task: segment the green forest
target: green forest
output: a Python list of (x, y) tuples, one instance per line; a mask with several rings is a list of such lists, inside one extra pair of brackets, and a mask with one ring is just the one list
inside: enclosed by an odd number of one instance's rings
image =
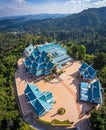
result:
[[(17, 61), (23, 54), (24, 49), (30, 44), (33, 43), (34, 45), (37, 44), (41, 44), (45, 41), (51, 42), (54, 39), (43, 36), (40, 36), (42, 37), (35, 35), (22, 33), (18, 34), (14, 34), (8, 33), (6, 34), (0, 33), (0, 79), (0, 129), (3, 130), (28, 130), (32, 129), (25, 123), (24, 123), (19, 114), (18, 108), (14, 91), (14, 75), (17, 68)], [(104, 102), (103, 107), (99, 113), (96, 111), (94, 111), (94, 113), (96, 112), (97, 114), (96, 113), (97, 122), (95, 122), (95, 124), (97, 123), (97, 126), (93, 126), (94, 128), (94, 130), (97, 130), (98, 126), (98, 120), (100, 124), (100, 120), (101, 122), (100, 126), (101, 125), (99, 130), (105, 130), (106, 126), (106, 122), (105, 119), (106, 111), (104, 114), (104, 112), (106, 109), (105, 104), (106, 106), (106, 87), (105, 89), (106, 83), (106, 53), (101, 52), (97, 53), (91, 55), (86, 53), (86, 47), (83, 45), (77, 45), (77, 44), (70, 41), (67, 43), (68, 42), (60, 43), (67, 48), (67, 51), (69, 55), (75, 59), (83, 60), (89, 63), (93, 63), (94, 67), (98, 70), (98, 76), (100, 79), (103, 87), (104, 93)], [(92, 118), (95, 118), (93, 114), (92, 113)], [(59, 43), (59, 41), (57, 41), (55, 42)]]
[[(75, 14), (70, 15), (66, 17), (53, 19), (47, 19), (39, 20), (41, 19), (35, 20), (31, 20), (33, 19), (26, 20), (22, 18), (18, 18), (2, 20), (0, 22), (0, 32), (20, 32), (39, 35), (42, 36), (42, 35), (47, 37), (50, 38), (52, 37), (55, 41), (55, 39), (59, 41), (67, 41), (66, 43), (70, 42), (76, 43), (80, 45), (82, 44), (86, 46), (87, 50), (87, 53), (91, 54), (99, 51), (100, 52), (106, 52), (106, 7), (103, 7), (99, 8), (94, 8), (82, 11), (81, 13)], [(91, 47), (92, 45), (92, 49)]]
[(18, 35), (4, 34), (0, 33), (0, 69), (0, 130), (32, 130), (32, 128), (22, 120), (19, 114), (17, 103), (16, 104), (16, 99), (14, 89), (14, 75), (17, 68), (17, 60), (22, 56), (24, 48), (30, 43), (30, 36), (24, 35)]

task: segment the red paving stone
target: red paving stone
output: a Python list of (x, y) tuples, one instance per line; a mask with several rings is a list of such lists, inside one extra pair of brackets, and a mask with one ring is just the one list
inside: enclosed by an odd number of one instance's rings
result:
[[(73, 96), (75, 101), (77, 100), (77, 97), (75, 93), (69, 88), (67, 84), (65, 84), (62, 80), (61, 83)], [(81, 111), (80, 109), (80, 105), (77, 103), (76, 102), (77, 112), (78, 110), (78, 115), (80, 115)]]
[[(52, 92), (54, 97), (57, 103), (53, 104), (53, 109), (42, 117), (45, 120), (49, 121), (55, 118), (56, 119), (62, 120), (69, 119), (69, 120), (74, 122), (76, 123), (80, 120), (78, 119), (80, 114), (80, 113), (84, 113), (92, 107), (92, 105), (85, 102), (77, 102), (78, 92), (76, 91), (79, 91), (77, 86), (78, 86), (80, 81), (77, 80), (79, 79), (76, 79), (78, 68), (80, 67), (80, 63), (78, 62), (74, 62), (73, 65), (70, 65), (64, 69), (64, 73), (58, 77), (60, 78), (58, 79), (59, 78), (52, 80), (55, 81), (50, 83), (42, 81), (41, 79), (38, 83), (37, 81), (36, 84), (40, 89), (42, 91), (50, 91)], [(16, 85), (17, 93), (22, 111), (23, 115), (25, 115), (29, 113), (31, 109), (26, 100), (26, 98), (24, 94), (24, 91), (26, 87), (26, 81), (31, 82), (29, 83), (34, 83), (34, 81), (29, 74), (26, 73), (23, 63), (23, 58), (21, 58), (18, 62), (18, 69), (16, 73), (15, 72)], [(54, 116), (54, 114), (56, 114), (58, 108), (62, 107), (61, 106), (67, 109), (65, 114), (61, 116), (57, 115)], [(65, 97), (65, 98), (62, 97), (66, 96)], [(58, 80), (60, 79), (60, 81)], [(61, 81), (62, 80), (64, 81)]]

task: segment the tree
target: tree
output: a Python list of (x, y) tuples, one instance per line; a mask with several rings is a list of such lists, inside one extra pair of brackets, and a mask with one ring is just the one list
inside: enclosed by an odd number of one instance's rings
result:
[(95, 63), (94, 62), (94, 60), (95, 56), (93, 55), (86, 54), (85, 58), (86, 56), (85, 61), (89, 64)]
[(73, 47), (72, 45), (72, 52), (73, 58), (78, 59), (78, 45), (74, 45)]
[(33, 128), (26, 123), (22, 123), (24, 124), (18, 129), (16, 130), (37, 130)]
[(104, 53), (98, 53), (95, 58), (94, 61), (94, 67), (99, 70), (101, 70), (106, 64), (106, 54)]
[(106, 107), (102, 107), (101, 110), (94, 110), (91, 114), (90, 120), (92, 125), (93, 130), (105, 130), (106, 126)]
[[(15, 35), (14, 35), (10, 33), (6, 34), (3, 34), (3, 36), (2, 38), (0, 33), (0, 130), (15, 130), (19, 129), (30, 130), (34, 129), (32, 128), (25, 123), (20, 125), (19, 117), (19, 113), (15, 99), (14, 89), (13, 84), (14, 74), (16, 70), (16, 63), (19, 58), (23, 53), (23, 51), (25, 48), (25, 47), (29, 45), (31, 40), (30, 39), (35, 37), (35, 36), (28, 34)], [(36, 41), (36, 38), (35, 39)], [(22, 128), (23, 127), (25, 128)]]
[(79, 59), (84, 60), (86, 52), (86, 47), (84, 45), (80, 45), (78, 48), (78, 55)]
[(99, 74), (99, 78), (100, 78), (102, 84), (105, 85), (106, 83), (106, 66), (102, 68)]

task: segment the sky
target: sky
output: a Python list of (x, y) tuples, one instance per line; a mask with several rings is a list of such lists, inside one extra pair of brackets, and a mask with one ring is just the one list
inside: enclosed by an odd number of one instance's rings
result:
[(0, 17), (11, 16), (19, 15), (34, 14), (40, 14), (49, 13), (54, 14), (56, 13), (61, 14), (59, 13), (65, 14), (69, 14), (81, 12), (82, 10), (90, 8), (95, 8), (102, 7), (106, 6), (106, 0), (0, 0)]

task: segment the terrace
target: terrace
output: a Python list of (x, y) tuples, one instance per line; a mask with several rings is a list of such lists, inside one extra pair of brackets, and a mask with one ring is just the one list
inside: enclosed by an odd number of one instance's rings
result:
[[(36, 84), (41, 92), (52, 92), (52, 94), (56, 103), (54, 104), (52, 109), (41, 116), (40, 119), (51, 122), (53, 119), (64, 120), (68, 119), (69, 120), (76, 123), (80, 120), (79, 119), (81, 113), (86, 113), (86, 111), (89, 111), (93, 106), (92, 104), (85, 102), (79, 101), (78, 96), (79, 98), (79, 84), (81, 80), (79, 76), (78, 78), (78, 67), (79, 69), (81, 65), (79, 61), (73, 63), (69, 63), (68, 65), (69, 66), (65, 65), (63, 70), (64, 72), (63, 74), (49, 82), (44, 82), (46, 81), (42, 79), (42, 80), (36, 82)], [(15, 75), (16, 83), (16, 87), (19, 100), (23, 116), (25, 116), (33, 112), (32, 111), (31, 104), (27, 103), (27, 99), (24, 93), (27, 83), (28, 82), (32, 84), (35, 84), (34, 78), (35, 77), (25, 71), (25, 67), (23, 63), (24, 59), (21, 58), (18, 62), (18, 69)], [(62, 107), (65, 108), (65, 112), (66, 111), (63, 115), (59, 115), (57, 114), (57, 110)], [(38, 105), (38, 101), (41, 105), (44, 99), (44, 95), (39, 101), (39, 99), (35, 102), (36, 101), (32, 101), (32, 105), (36, 106), (36, 102)], [(47, 99), (49, 96), (48, 94)], [(47, 100), (48, 102), (50, 101), (48, 100)]]
[[(44, 121), (51, 122), (55, 119), (61, 121), (67, 120), (70, 122), (75, 122), (73, 123), (77, 125), (77, 124), (81, 119), (80, 118), (84, 119), (88, 118), (87, 112), (91, 110), (94, 106), (93, 104), (86, 102), (82, 102), (84, 101), (88, 101), (89, 99), (89, 90), (88, 83), (81, 82), (81, 86), (83, 87), (79, 87), (79, 85), (82, 80), (79, 75), (79, 71), (84, 80), (90, 80), (90, 81), (94, 79), (96, 75), (96, 71), (90, 64), (90, 66), (86, 63), (81, 64), (79, 61), (71, 62), (72, 59), (66, 54), (66, 49), (59, 45), (60, 44), (50, 43), (45, 43), (47, 44), (37, 46), (33, 48), (31, 52), (28, 56), (24, 58), (20, 58), (18, 62), (18, 69), (15, 75), (17, 93), (21, 110), (22, 113), (24, 117), (28, 115), (33, 113), (33, 114), (36, 120), (37, 116), (39, 119)], [(50, 81), (47, 82), (45, 77), (50, 74), (54, 72), (55, 68), (57, 70), (63, 70), (63, 72), (60, 76), (56, 75), (57, 74), (51, 75), (55, 78)], [(63, 115), (59, 115), (57, 111), (61, 108), (62, 108), (66, 111)], [(93, 101), (95, 101), (93, 97), (92, 100)], [(82, 118), (81, 115), (85, 115)], [(95, 100), (96, 103), (98, 101), (96, 100)]]

